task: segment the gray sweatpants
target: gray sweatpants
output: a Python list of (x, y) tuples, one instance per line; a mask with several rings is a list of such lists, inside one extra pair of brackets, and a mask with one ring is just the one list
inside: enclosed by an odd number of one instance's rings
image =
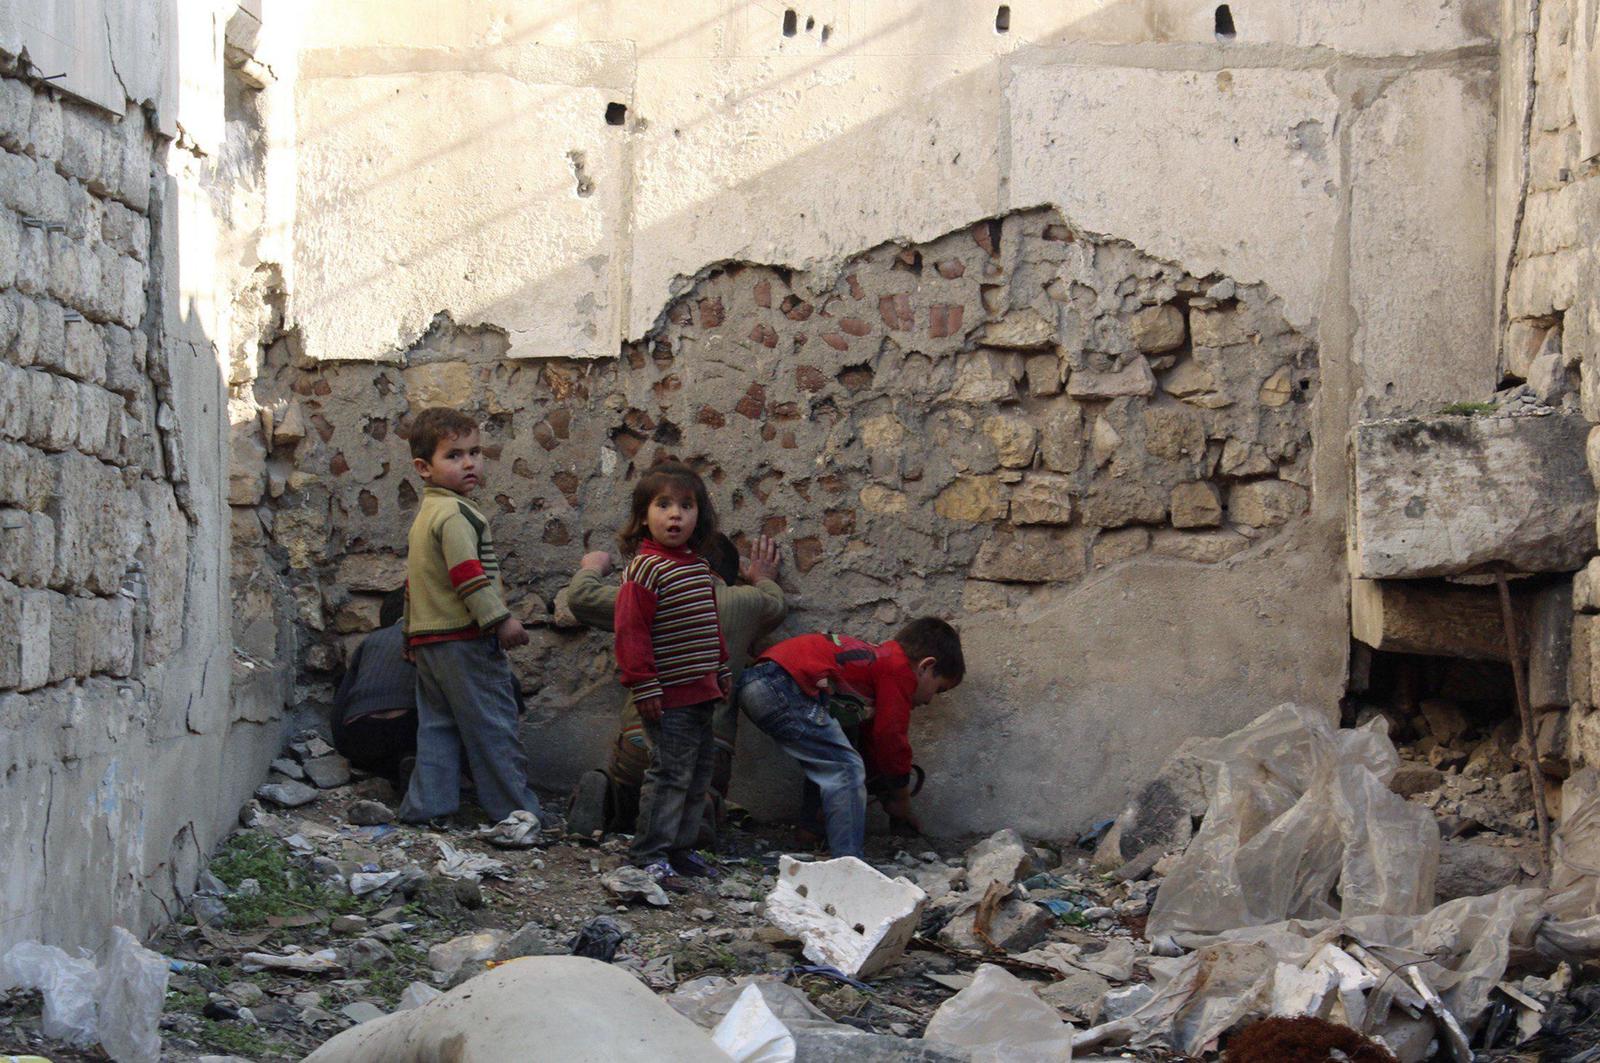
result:
[(461, 757), (464, 752), (475, 783), (478, 802), (496, 822), (519, 809), (539, 814), (541, 805), (528, 783), (528, 767), (519, 732), (515, 680), (507, 657), (493, 637), (423, 644), (414, 648), (418, 721), (416, 762), (398, 818), (411, 823), (453, 814), (460, 806)]

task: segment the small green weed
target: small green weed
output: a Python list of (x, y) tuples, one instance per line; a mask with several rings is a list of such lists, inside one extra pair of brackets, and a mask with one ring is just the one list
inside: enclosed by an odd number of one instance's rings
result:
[(361, 909), (362, 903), (347, 893), (331, 890), (313, 881), (297, 863), (291, 851), (279, 839), (259, 834), (238, 834), (226, 840), (211, 863), (210, 870), (232, 891), (247, 879), (254, 879), (260, 885), (260, 893), (254, 896), (231, 895), (226, 898), (229, 929), (244, 930), (265, 926), (270, 917), (297, 915), (323, 910), (338, 914)]
[(1439, 413), (1443, 415), (1466, 415), (1470, 416), (1493, 413), (1499, 408), (1495, 402), (1458, 402), (1442, 408)]

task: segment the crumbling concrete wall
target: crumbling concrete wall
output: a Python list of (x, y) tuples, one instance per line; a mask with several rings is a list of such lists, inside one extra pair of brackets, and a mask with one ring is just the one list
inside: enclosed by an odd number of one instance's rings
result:
[(24, 938), (97, 948), (114, 922), (142, 931), (170, 915), (278, 745), (285, 685), (234, 696), (236, 661), (228, 634), (228, 529), (221, 497), (226, 470), (220, 349), (229, 328), (217, 311), (231, 285), (218, 268), (230, 208), (251, 172), (236, 79), (224, 73), (222, 28), (235, 6), (189, 10), (181, 32), (167, 4), (109, 5), (64, 58), (51, 19), (71, 17), (66, 5), (3, 4), (0, 11), (0, 631), (0, 947)]
[[(286, 561), (306, 652), (299, 699), (324, 706), (348, 645), (374, 626), (381, 593), (402, 584), (406, 532), (418, 498), (404, 442), (411, 412), (431, 403), (457, 404), (483, 418), (491, 469), (484, 500), (494, 515), (514, 608), (535, 628), (531, 645), (512, 654), (534, 705), (524, 730), (541, 783), (561, 784), (604, 757), (619, 703), (607, 638), (563, 630), (556, 597), (584, 549), (611, 548), (633, 479), (657, 457), (673, 453), (701, 467), (736, 539), (767, 533), (783, 540), (795, 610), (786, 630), (843, 630), (883, 639), (910, 616), (933, 612), (960, 620), (971, 663), (969, 684), (919, 717), (916, 736), (938, 828), (963, 831), (1004, 817), (1059, 833), (1124, 797), (1125, 777), (1102, 772), (1107, 757), (1137, 773), (1155, 768), (1166, 727), (1211, 732), (1280, 699), (1325, 697), (1326, 673), (1281, 665), (1285, 646), (1311, 654), (1331, 620), (1295, 603), (1327, 581), (1331, 557), (1309, 525), (1312, 409), (1319, 377), (1314, 343), (1284, 322), (1281, 301), (1262, 286), (1191, 274), (1128, 246), (1071, 229), (1055, 211), (1034, 210), (978, 222), (926, 243), (881, 245), (822, 272), (734, 265), (712, 269), (667, 308), (660, 327), (607, 362), (507, 360), (504, 335), (441, 320), (399, 366), (277, 364), (254, 388), (270, 423), (241, 425), (230, 501), (253, 510)], [(740, 798), (768, 811), (793, 802), (792, 779), (753, 733), (745, 742)]]
[[(1594, 222), (1600, 215), (1600, 8), (1590, 0), (1549, 0), (1537, 6), (1507, 4), (1500, 153), (1505, 171), (1498, 238), (1502, 254), (1502, 361), (1506, 375), (1555, 396), (1576, 389), (1585, 419), (1600, 424), (1600, 231)], [(1600, 645), (1600, 562), (1592, 561), (1574, 580), (1568, 687), (1571, 712), (1550, 714), (1539, 721), (1539, 745), (1543, 762), (1559, 770), (1600, 764), (1600, 673), (1594, 666)], [(1589, 468), (1600, 485), (1600, 428), (1591, 429), (1587, 450)]]
[[(406, 409), (430, 401), (462, 402), (490, 418), (494, 499), (527, 615), (538, 617), (585, 545), (607, 544), (633, 469), (660, 451), (699, 458), (738, 531), (784, 533), (798, 610), (788, 629), (841, 625), (882, 637), (905, 615), (934, 610), (962, 618), (975, 667), (967, 685), (917, 725), (937, 828), (1067, 831), (1115, 808), (1184, 736), (1223, 733), (1286, 697), (1334, 708), (1343, 685), (1347, 637), (1342, 541), (1345, 433), (1355, 417), (1413, 412), (1483, 395), (1496, 384), (1491, 193), (1498, 13), (1488, 0), (1412, 3), (1231, 5), (1235, 34), (1218, 35), (1214, 6), (1168, 1), (1011, 7), (1004, 29), (993, 5), (830, 2), (789, 10), (712, 1), (675, 6), (670, 20), (629, 4), (456, 3), (442, 21), (431, 4), (341, 3), (338, 16), (308, 19), (300, 59), (293, 279), (284, 283), (284, 339), (249, 401), (274, 412), (259, 432), (238, 417), (236, 506), (253, 506), (296, 596), (305, 651), (296, 704), (324, 702), (345, 640), (372, 622), (375, 592), (396, 582), (409, 493), (400, 438)], [(602, 756), (614, 692), (605, 642), (544, 630), (520, 662), (536, 697), (528, 743), (543, 780), (557, 784)], [(1181, 348), (1138, 352), (1131, 335), (1139, 307), (1182, 322)], [(777, 780), (741, 797), (766, 809), (788, 797), (788, 778), (747, 738), (745, 777)], [(1209, 330), (1213, 311), (1246, 319), (1232, 335)]]

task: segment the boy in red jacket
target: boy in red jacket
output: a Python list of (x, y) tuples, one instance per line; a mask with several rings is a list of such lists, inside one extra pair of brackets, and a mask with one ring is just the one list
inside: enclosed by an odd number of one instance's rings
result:
[(785, 640), (766, 651), (742, 674), (736, 695), (741, 711), (800, 763), (808, 779), (820, 789), (830, 851), (833, 856), (863, 856), (867, 799), (864, 761), (827, 710), (830, 691), (853, 695), (873, 706), (873, 715), (861, 724), (861, 741), (877, 772), (889, 777), (890, 786), (883, 803), (891, 817), (914, 822), (909, 809), (912, 755), (908, 732), (911, 709), (960, 684), (966, 670), (958, 631), (941, 619), (926, 616), (909, 622), (888, 642), (877, 645), (847, 636), (812, 634)]

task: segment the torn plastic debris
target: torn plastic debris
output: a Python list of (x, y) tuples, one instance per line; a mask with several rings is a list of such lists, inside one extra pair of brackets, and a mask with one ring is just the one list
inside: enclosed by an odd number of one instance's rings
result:
[(617, 921), (608, 916), (600, 916), (588, 921), (568, 943), (573, 955), (609, 963), (614, 959), (617, 949), (628, 933)]
[(245, 952), (241, 958), (240, 968), (246, 972), (254, 972), (266, 969), (290, 971), (300, 973), (327, 973), (341, 970), (337, 951), (326, 949), (308, 953), (298, 946), (287, 946), (283, 955), (254, 952)]
[[(1439, 850), (1438, 829), (1429, 810), (1392, 793), (1387, 785), (1399, 761), (1379, 719), (1362, 728), (1337, 731), (1321, 712), (1286, 703), (1218, 742), (1215, 754), (1220, 764), (1206, 817), (1191, 843), (1163, 884), (1147, 920), (1150, 937), (1202, 935), (1296, 919), (1318, 919), (1373, 914), (1416, 915), (1432, 905)], [(1340, 897), (1338, 910), (1327, 898)]]
[(601, 885), (620, 900), (626, 902), (630, 900), (639, 899), (654, 907), (666, 907), (670, 905), (670, 900), (662, 886), (644, 869), (628, 865), (623, 865), (605, 873), (601, 878)]
[(978, 966), (972, 984), (941, 1004), (926, 1027), (925, 1039), (968, 1049), (974, 1063), (1055, 1063), (1072, 1059), (1074, 1028), (1061, 1020), (1055, 1009), (1043, 1002), (1026, 983), (991, 963)]
[(434, 870), (439, 874), (451, 879), (477, 881), (484, 877), (508, 878), (510, 873), (508, 867), (503, 861), (481, 854), (459, 850), (443, 839), (435, 839), (442, 858), (435, 864)]
[(890, 879), (854, 856), (807, 863), (782, 856), (776, 885), (766, 900), (766, 917), (776, 926), (804, 942), (804, 955), (815, 963), (831, 965), (850, 977), (868, 977), (902, 955), (916, 929), (928, 895), (906, 878)]
[(516, 810), (496, 824), (479, 829), (478, 838), (498, 848), (511, 849), (524, 849), (536, 847), (541, 839), (541, 824), (537, 815), (525, 810)]
[(73, 958), (59, 948), (28, 941), (16, 944), (0, 960), (0, 991), (16, 988), (38, 989), (44, 996), (43, 1034), (83, 1048), (98, 1043), (116, 1063), (156, 1063), (162, 1050), (158, 1029), (169, 973), (167, 959), (145, 948), (124, 927), (113, 926), (111, 944), (99, 968), (88, 958)]

